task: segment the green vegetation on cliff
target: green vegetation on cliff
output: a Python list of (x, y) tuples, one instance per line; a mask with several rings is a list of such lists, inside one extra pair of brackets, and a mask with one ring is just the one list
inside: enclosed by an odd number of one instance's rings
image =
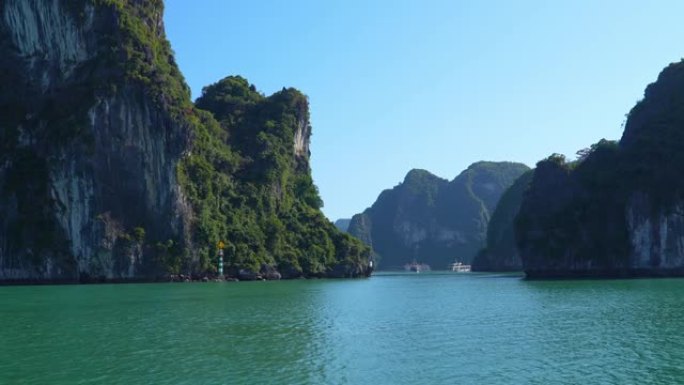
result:
[[(162, 1), (142, 2), (133, 8), (125, 1), (111, 1), (122, 12), (120, 22), (125, 42), (122, 52), (127, 63), (126, 74), (131, 80), (139, 82), (178, 119), (186, 121), (192, 129), (192, 138), (188, 154), (178, 166), (178, 179), (184, 193), (193, 205), (192, 246), (199, 256), (198, 271), (215, 271), (218, 240), (225, 240), (227, 274), (238, 275), (241, 270), (256, 273), (265, 273), (275, 268), (285, 277), (312, 276), (357, 276), (366, 274), (369, 251), (362, 243), (339, 231), (319, 212), (322, 203), (312, 179), (308, 161), (309, 117), (307, 97), (295, 89), (285, 89), (268, 97), (257, 92), (256, 87), (240, 77), (228, 77), (204, 89), (195, 109), (189, 102), (189, 91), (177, 69), (167, 40), (158, 38), (160, 32), (150, 20), (156, 20), (162, 9)], [(293, 154), (296, 132), (307, 145), (306, 154)], [(180, 272), (179, 268), (169, 265), (169, 271)], [(152, 55), (142, 55), (151, 49)]]
[[(23, 4), (13, 0), (0, 3), (0, 12), (13, 13), (13, 18), (0, 20), (0, 80), (10, 91), (0, 93), (0, 233), (0, 278), (70, 280), (97, 277), (112, 279), (140, 279), (180, 273), (205, 274), (216, 271), (217, 241), (226, 241), (227, 273), (246, 277), (357, 276), (369, 274), (369, 247), (336, 229), (321, 213), (322, 202), (310, 175), (308, 143), (311, 132), (307, 98), (296, 89), (286, 89), (266, 97), (241, 77), (229, 77), (206, 88), (196, 107), (190, 99), (190, 92), (176, 64), (163, 28), (163, 2), (159, 0), (38, 0)], [(27, 44), (24, 23), (41, 34)], [(72, 41), (57, 41), (68, 33)]]
[(339, 231), (319, 212), (322, 203), (311, 177), (308, 160), (308, 143), (310, 131), (307, 98), (295, 89), (285, 89), (267, 97), (257, 92), (255, 87), (240, 77), (228, 77), (206, 88), (196, 103), (198, 108), (209, 111), (218, 120), (218, 124), (200, 111), (205, 120), (202, 131), (198, 132), (189, 154), (179, 166), (181, 184), (197, 212), (195, 242), (200, 246), (203, 267), (209, 269), (211, 257), (216, 254), (215, 244), (221, 239), (227, 242), (228, 267), (236, 276), (241, 269), (266, 272), (267, 266), (276, 268), (285, 276), (354, 276), (364, 274), (369, 254), (368, 248), (350, 236)]

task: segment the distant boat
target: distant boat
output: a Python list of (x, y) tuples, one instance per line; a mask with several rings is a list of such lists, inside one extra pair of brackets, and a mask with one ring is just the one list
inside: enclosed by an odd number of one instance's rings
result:
[(471, 265), (467, 265), (460, 262), (455, 262), (450, 265), (450, 267), (451, 271), (460, 273), (467, 272), (471, 272)]
[(414, 260), (412, 263), (408, 263), (404, 265), (404, 267), (405, 271), (409, 271), (419, 273), (422, 271), (431, 271), (430, 266), (426, 264), (418, 263)]

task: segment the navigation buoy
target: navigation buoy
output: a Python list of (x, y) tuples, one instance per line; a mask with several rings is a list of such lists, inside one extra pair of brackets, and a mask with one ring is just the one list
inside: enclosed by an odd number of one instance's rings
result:
[(225, 246), (224, 242), (223, 241), (219, 241), (217, 245), (219, 249), (219, 253), (218, 251), (219, 256), (218, 269), (218, 273), (220, 278), (223, 278), (223, 269), (224, 265), (223, 254), (224, 256), (223, 250)]

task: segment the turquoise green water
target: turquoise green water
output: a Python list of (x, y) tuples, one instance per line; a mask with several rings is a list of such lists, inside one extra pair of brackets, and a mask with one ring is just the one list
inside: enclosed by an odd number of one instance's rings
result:
[(684, 383), (684, 280), (581, 281), (577, 282), (530, 282), (508, 277), (443, 274), (378, 275), (366, 280), (337, 280), (235, 283), (21, 287), (0, 287), (0, 384), (456, 384), (661, 384)]

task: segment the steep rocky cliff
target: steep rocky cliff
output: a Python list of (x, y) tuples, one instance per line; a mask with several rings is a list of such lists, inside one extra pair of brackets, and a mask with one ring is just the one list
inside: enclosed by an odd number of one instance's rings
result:
[[(181, 122), (175, 121), (160, 95), (151, 95), (143, 84), (128, 78), (125, 48), (129, 43), (126, 28), (120, 26), (122, 14), (116, 7), (78, 1), (8, 0), (1, 3), (0, 44), (0, 84), (4, 85), (0, 98), (2, 157), (0, 164), (0, 184), (3, 188), (0, 203), (0, 279), (20, 279), (77, 278), (88, 275), (112, 278), (132, 278), (145, 273), (140, 241), (133, 237), (136, 227), (140, 238), (144, 229), (148, 238), (154, 240), (172, 239), (181, 244), (186, 243), (187, 212), (176, 179), (176, 166), (187, 146), (189, 129)], [(150, 26), (148, 33), (164, 40), (161, 12), (141, 14), (136, 22)], [(158, 52), (150, 51), (147, 60), (153, 62)]]
[(486, 243), (486, 247), (480, 250), (472, 262), (472, 271), (502, 272), (511, 271), (522, 271), (522, 262), (516, 246), (514, 230), (514, 220), (518, 213), (525, 193), (530, 185), (534, 172), (530, 170), (518, 178), (503, 194), (494, 211), (488, 224)]
[[(297, 205), (299, 197), (289, 197), (299, 209), (296, 223), (319, 227), (324, 234), (311, 243), (323, 242), (324, 256), (315, 256), (315, 269), (300, 266), (311, 259), (302, 245), (295, 244), (285, 253), (267, 246), (264, 239), (240, 239), (228, 231), (228, 222), (249, 223), (248, 217), (233, 214), (237, 201), (250, 199), (247, 186), (245, 169), (259, 169), (248, 161), (253, 154), (230, 148), (228, 127), (221, 127), (211, 114), (195, 109), (164, 34), (162, 1), (158, 0), (2, 0), (0, 6), (0, 147), (0, 281), (27, 280), (153, 279), (175, 273), (205, 274), (214, 270), (215, 243), (223, 238), (232, 246), (228, 261), (235, 271), (273, 271), (284, 254), (293, 260), (290, 275), (366, 275), (368, 250), (334, 229), (311, 201), (320, 201), (310, 178), (308, 163), (308, 104), (298, 102), (297, 129), (290, 133), (288, 151), (296, 166), (270, 169), (277, 175), (297, 173), (307, 202)], [(213, 186), (206, 186), (206, 175), (228, 186), (209, 208), (205, 203)], [(253, 125), (278, 125), (292, 116), (274, 114), (267, 120), (252, 119)], [(276, 226), (269, 231), (276, 238), (299, 230)], [(278, 190), (278, 184), (257, 179), (249, 185)], [(276, 219), (293, 215), (290, 209), (274, 213)], [(252, 217), (259, 217), (264, 207), (253, 207)], [(254, 129), (252, 142), (261, 140), (260, 129)], [(207, 226), (207, 218), (222, 223)], [(268, 141), (259, 143), (268, 150)]]
[(231, 76), (205, 88), (202, 95), (196, 102), (197, 106), (210, 112), (218, 119), (219, 125), (213, 128), (220, 134), (206, 137), (206, 139), (221, 137), (223, 142), (209, 145), (200, 151), (194, 151), (181, 166), (181, 175), (190, 201), (201, 215), (197, 221), (199, 240), (207, 244), (221, 237), (227, 239), (228, 270), (233, 275), (248, 277), (258, 274), (265, 275), (333, 277), (364, 276), (370, 274), (369, 262), (370, 250), (359, 241), (340, 231), (320, 212), (322, 202), (311, 177), (309, 143), (311, 132), (309, 117), (308, 98), (293, 88), (284, 89), (269, 96), (262, 95), (245, 79), (238, 76)]
[(380, 269), (397, 269), (414, 260), (431, 265), (433, 269), (444, 269), (456, 259), (468, 263), (484, 244), (488, 221), (502, 193), (523, 173), (529, 169), (523, 164), (504, 162), (479, 162), (470, 166), (451, 182), (435, 176), (424, 170), (411, 170), (402, 183), (390, 190), (383, 191), (371, 208), (353, 217), (349, 228), (349, 232), (371, 246), (378, 260)]
[(630, 111), (622, 139), (617, 143), (603, 140), (585, 151), (579, 161), (567, 164), (562, 157), (554, 156), (539, 163), (530, 188), (516, 220), (516, 237), (526, 273), (531, 278), (541, 277), (681, 275), (684, 271), (684, 220), (682, 213), (684, 202), (684, 184), (682, 176), (684, 157), (680, 147), (684, 144), (684, 62), (669, 65), (661, 74), (656, 82), (648, 86), (643, 99)]

